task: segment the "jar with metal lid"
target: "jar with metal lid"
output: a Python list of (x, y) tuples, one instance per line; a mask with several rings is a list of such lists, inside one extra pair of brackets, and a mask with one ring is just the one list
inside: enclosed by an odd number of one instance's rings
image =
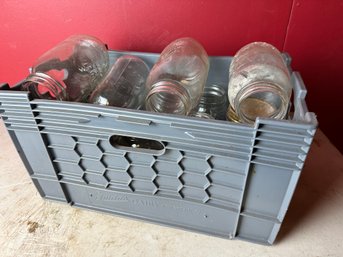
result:
[(147, 80), (146, 86), (148, 92), (145, 103), (146, 110), (152, 111), (185, 115), (188, 115), (192, 109), (196, 107), (202, 95), (207, 78), (209, 69), (209, 62), (207, 54), (201, 44), (191, 38), (182, 38), (174, 41), (165, 48), (157, 62), (153, 67)]
[(128, 55), (125, 55), (118, 58), (107, 74), (102, 80), (90, 96), (89, 102), (96, 104), (113, 106), (126, 108), (139, 109), (144, 104), (145, 94), (145, 86), (146, 80), (149, 74), (149, 68), (143, 60), (137, 57)]
[(109, 62), (109, 58), (106, 45), (98, 39), (94, 37), (86, 35), (73, 35), (60, 43), (45, 53), (37, 59), (31, 69), (31, 72), (23, 85), (23, 90), (29, 90), (34, 98), (54, 99), (58, 100), (77, 101), (86, 101), (88, 96), (94, 89), (97, 84), (108, 70)]
[(269, 118), (282, 119), (286, 116), (292, 89), (289, 72), (286, 64), (280, 52), (270, 44), (262, 42), (255, 42), (242, 47), (234, 57), (230, 66), (229, 76), (228, 95), (229, 101), (231, 106), (236, 113), (241, 122), (250, 123), (254, 123), (256, 117), (264, 117)]

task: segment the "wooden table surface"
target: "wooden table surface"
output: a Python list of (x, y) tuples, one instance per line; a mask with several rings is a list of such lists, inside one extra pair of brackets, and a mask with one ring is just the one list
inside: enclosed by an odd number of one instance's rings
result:
[(261, 256), (265, 257), (288, 256), (343, 256), (343, 159), (341, 153), (332, 145), (324, 134), (319, 130), (316, 135), (293, 199), (276, 242), (273, 246), (263, 246), (237, 240), (227, 240), (128, 219), (91, 211), (79, 209), (65, 204), (42, 200), (31, 181), (1, 121), (0, 122), (0, 257), (11, 256), (83, 256), (170, 256), (174, 257), (229, 256)]

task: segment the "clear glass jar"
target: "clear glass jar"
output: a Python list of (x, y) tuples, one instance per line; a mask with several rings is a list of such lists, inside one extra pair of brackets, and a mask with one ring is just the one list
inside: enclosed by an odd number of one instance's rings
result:
[(208, 76), (209, 64), (208, 55), (200, 43), (190, 38), (182, 38), (174, 41), (167, 46), (163, 51), (159, 59), (150, 72), (146, 85), (148, 93), (145, 103), (146, 110), (152, 111), (185, 115), (188, 115), (192, 109), (196, 107), (202, 94)]
[(226, 111), (228, 103), (226, 91), (220, 86), (214, 84), (209, 86), (205, 87), (204, 92), (201, 98), (197, 107), (193, 109), (190, 115), (195, 117), (218, 119), (225, 120), (226, 115)]
[(27, 78), (23, 86), (23, 90), (28, 90), (32, 93), (34, 98), (54, 99), (72, 101), (86, 101), (88, 96), (94, 89), (97, 84), (108, 70), (109, 62), (109, 58), (106, 45), (98, 39), (94, 37), (86, 35), (73, 35), (60, 43), (48, 51), (38, 58), (31, 69), (31, 73)]
[(236, 123), (240, 123), (239, 117), (237, 115), (231, 105), (229, 105), (228, 109), (227, 107), (226, 119), (227, 121), (231, 121)]
[(149, 68), (145, 62), (139, 58), (134, 56), (125, 55), (117, 59), (117, 60), (111, 68), (110, 70), (93, 92), (89, 100), (90, 103), (120, 107), (138, 109), (143, 105), (146, 94), (145, 93), (145, 86), (146, 80), (149, 74)]
[(241, 122), (250, 123), (254, 123), (256, 117), (265, 117), (269, 118), (282, 119), (286, 116), (292, 89), (289, 72), (285, 62), (281, 54), (276, 48), (269, 44), (262, 42), (255, 42), (242, 47), (234, 57), (230, 66), (230, 76), (228, 88), (228, 97), (231, 105)]

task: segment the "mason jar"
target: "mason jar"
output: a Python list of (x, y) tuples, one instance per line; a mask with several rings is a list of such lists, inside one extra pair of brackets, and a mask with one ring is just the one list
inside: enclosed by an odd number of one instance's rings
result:
[(109, 58), (106, 45), (98, 39), (94, 37), (86, 35), (73, 35), (60, 43), (39, 57), (32, 66), (30, 74), (23, 85), (23, 90), (29, 90), (34, 98), (54, 99), (58, 100), (77, 101), (86, 101), (88, 96), (94, 89), (97, 84), (108, 70), (109, 62)]
[(94, 104), (105, 105), (127, 108), (138, 109), (144, 104), (145, 94), (145, 86), (146, 80), (149, 74), (149, 68), (143, 60), (135, 56), (125, 55), (118, 58), (107, 74), (102, 80), (90, 96), (89, 102)]
[(292, 91), (292, 87), (290, 79), (290, 74), (286, 64), (280, 52), (270, 44), (262, 42), (256, 42), (246, 45), (237, 52), (232, 61), (229, 72), (228, 96), (230, 104), (240, 121), (247, 123), (254, 123), (256, 117), (260, 117), (282, 119), (286, 116)]
[(226, 120), (226, 111), (228, 103), (226, 90), (222, 87), (218, 85), (212, 84), (213, 85), (206, 86), (198, 104), (192, 111), (190, 115), (191, 116), (209, 119), (213, 119)]
[(208, 56), (201, 44), (191, 38), (182, 38), (174, 41), (165, 48), (161, 54), (157, 62), (153, 67), (148, 77), (146, 85), (148, 93), (145, 102), (145, 106), (146, 110), (150, 111), (185, 115), (189, 114), (191, 110), (197, 106), (202, 95), (207, 78), (209, 69), (209, 63)]

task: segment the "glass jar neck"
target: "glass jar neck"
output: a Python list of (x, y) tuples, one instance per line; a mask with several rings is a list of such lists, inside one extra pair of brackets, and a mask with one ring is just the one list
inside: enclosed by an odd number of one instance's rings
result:
[(288, 96), (286, 92), (279, 86), (270, 82), (259, 81), (249, 84), (240, 90), (237, 95), (234, 102), (234, 108), (239, 119), (244, 122), (250, 123), (254, 123), (257, 117), (268, 118), (282, 119), (286, 116), (288, 108)]
[(188, 115), (190, 111), (191, 107), (190, 97), (188, 92), (180, 82), (173, 80), (162, 80), (152, 85), (152, 86), (146, 98), (146, 104), (145, 108), (149, 111), (169, 113), (184, 115)]
[(229, 105), (229, 106), (226, 113), (226, 117), (227, 121), (231, 121), (236, 123), (240, 123), (241, 122), (235, 111), (231, 105)]
[[(28, 91), (33, 94), (35, 98), (51, 99), (62, 100), (67, 100), (67, 95), (65, 87), (63, 87), (60, 83), (50, 76), (44, 73), (38, 72), (34, 72), (29, 75), (26, 79), (24, 85), (24, 89)], [(42, 87), (44, 89), (42, 93), (41, 91)]]

